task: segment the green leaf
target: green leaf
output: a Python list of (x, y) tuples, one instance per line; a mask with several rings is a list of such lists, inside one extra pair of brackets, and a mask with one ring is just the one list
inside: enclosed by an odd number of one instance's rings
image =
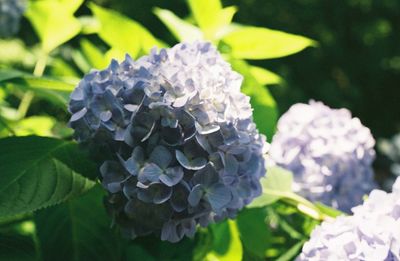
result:
[(285, 32), (258, 27), (242, 26), (223, 37), (223, 42), (231, 47), (230, 53), (234, 58), (243, 59), (269, 59), (283, 57), (299, 52), (308, 47), (317, 46), (316, 42), (308, 38), (302, 36), (286, 33)]
[(218, 25), (219, 17), (220, 13), (222, 9), (222, 5), (220, 0), (206, 0), (208, 1), (200, 0), (188, 0), (189, 7), (197, 23), (202, 30), (205, 34), (208, 39), (211, 35), (212, 37), (212, 33)]
[(30, 1), (29, 7), (25, 14), (32, 24), (41, 41), (44, 52), (49, 53), (57, 47), (76, 36), (81, 31), (81, 24), (77, 18), (73, 15), (83, 2), (83, 0), (43, 0), (39, 1)]
[(18, 78), (26, 75), (28, 75), (23, 72), (11, 69), (0, 69), (0, 82), (6, 81), (9, 80), (16, 78)]
[(269, 142), (275, 132), (276, 125), (278, 118), (278, 113), (276, 103), (274, 99), (267, 89), (256, 80), (253, 76), (250, 71), (249, 66), (245, 61), (241, 60), (231, 60), (231, 63), (234, 69), (236, 70), (244, 76), (244, 80), (241, 91), (250, 96), (250, 100), (253, 110), (253, 117), (259, 131), (267, 136)]
[(278, 75), (268, 70), (261, 67), (254, 66), (250, 66), (249, 70), (252, 75), (260, 84), (264, 85), (268, 85), (281, 84), (283, 81), (283, 79)]
[(192, 42), (196, 40), (199, 40), (203, 39), (203, 33), (199, 29), (199, 28), (183, 20), (178, 17), (171, 11), (158, 8), (155, 8), (153, 11), (155, 14), (167, 27), (178, 41), (185, 41)]
[(46, 116), (32, 116), (27, 118), (26, 118), (19, 121), (17, 123), (13, 128), (15, 135), (20, 136), (34, 135), (41, 136), (52, 136), (52, 132), (51, 131), (53, 127), (54, 127), (56, 123), (56, 119)]
[(260, 257), (265, 257), (265, 251), (271, 247), (271, 239), (272, 235), (271, 230), (266, 223), (265, 220), (267, 214), (264, 208), (253, 208), (251, 209), (245, 209), (239, 213), (237, 218), (237, 222), (240, 234), (241, 240), (245, 249), (250, 252), (254, 255)]
[(84, 152), (74, 143), (55, 139), (33, 136), (26, 137), (15, 137), (0, 139), (0, 217), (9, 216), (33, 211), (42, 208), (57, 204), (79, 195), (93, 187), (94, 182), (83, 176), (94, 178), (97, 172), (95, 166), (90, 161)]
[(144, 27), (135, 21), (117, 12), (99, 6), (92, 3), (89, 4), (90, 8), (100, 23), (100, 28), (98, 34), (100, 38), (113, 48), (115, 48), (125, 53), (129, 53), (134, 58), (140, 54), (149, 52), (149, 50), (155, 46), (161, 47), (164, 45), (159, 41)]
[(292, 173), (282, 168), (275, 166), (268, 168), (267, 172), (266, 177), (261, 179), (261, 183), (263, 188), (263, 194), (255, 199), (248, 207), (261, 207), (272, 204), (281, 198), (284, 193), (292, 193), (292, 188), (293, 178)]
[(56, 91), (65, 92), (69, 93), (73, 91), (75, 87), (75, 84), (68, 83), (64, 81), (59, 80), (46, 77), (37, 77), (29, 76), (27, 77), (23, 77), (24, 82), (28, 88), (35, 89), (49, 90)]
[(99, 49), (92, 43), (88, 40), (84, 38), (85, 39), (82, 39), (80, 43), (83, 55), (84, 55), (89, 62), (92, 68), (100, 69), (104, 69), (107, 65), (108, 63), (104, 56), (103, 52)]
[(37, 260), (36, 255), (34, 242), (32, 236), (17, 234), (18, 233), (2, 232), (0, 230), (0, 260), (24, 261), (32, 261)]
[(212, 251), (207, 254), (205, 260), (210, 261), (238, 261), (242, 260), (243, 252), (242, 244), (240, 238), (239, 231), (236, 222), (231, 220), (226, 221), (212, 225), (211, 229), (214, 236), (213, 247)]
[(36, 228), (42, 257), (44, 261), (49, 260), (70, 260), (74, 261), (87, 260), (105, 260), (109, 261), (116, 260), (122, 260), (121, 253), (121, 240), (110, 227), (111, 223), (111, 219), (107, 216), (103, 203), (103, 198), (106, 192), (99, 186), (97, 186), (81, 197), (74, 199), (62, 204), (36, 212), (35, 217)]

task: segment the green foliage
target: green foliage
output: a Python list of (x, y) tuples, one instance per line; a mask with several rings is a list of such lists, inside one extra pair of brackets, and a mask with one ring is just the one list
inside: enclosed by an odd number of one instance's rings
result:
[(60, 140), (47, 138), (41, 138), (33, 136), (26, 137), (17, 137), (0, 139), (0, 185), (0, 215), (1, 217), (30, 212), (45, 207), (57, 204), (70, 198), (78, 196), (92, 187), (94, 182), (80, 175), (81, 174), (92, 178), (95, 170), (88, 159), (76, 144)]
[(261, 182), (263, 189), (263, 194), (259, 197), (254, 200), (249, 207), (262, 207), (273, 203), (283, 197), (284, 193), (292, 193), (292, 184), (293, 180), (292, 173), (286, 170), (279, 167), (270, 167), (267, 171), (267, 176), (261, 180)]
[(106, 9), (92, 3), (90, 7), (93, 13), (100, 23), (100, 27), (98, 34), (112, 49), (108, 56), (112, 56), (118, 59), (123, 59), (124, 55), (128, 52), (132, 57), (136, 57), (141, 54), (146, 53), (154, 46), (163, 46), (163, 44), (151, 35), (151, 33), (140, 24), (114, 11)]
[(231, 261), (242, 260), (243, 251), (239, 233), (236, 222), (234, 221), (225, 221), (211, 226), (211, 231), (213, 234), (213, 245), (210, 252), (206, 255), (205, 260), (210, 261), (216, 261), (214, 260), (223, 261)]
[(26, 16), (31, 22), (42, 42), (42, 48), (45, 53), (49, 53), (56, 48), (74, 37), (81, 31), (81, 25), (78, 19), (73, 15), (78, 8), (82, 4), (83, 0), (49, 0), (33, 1), (31, 0), (29, 4), (29, 8), (26, 12)]
[(200, 29), (190, 23), (183, 20), (178, 17), (173, 13), (171, 11), (158, 8), (154, 8), (154, 12), (158, 17), (168, 28), (174, 36), (178, 41), (186, 41), (191, 42), (199, 39), (203, 39), (203, 34)]
[(294, 35), (283, 32), (265, 28), (246, 26), (240, 26), (230, 33), (224, 36), (223, 41), (226, 44), (230, 47), (230, 53), (234, 58), (243, 59), (269, 59), (282, 57), (296, 53), (308, 47), (317, 45), (314, 41), (302, 36)]
[(97, 186), (83, 196), (54, 207), (41, 210), (35, 214), (35, 219), (36, 227), (40, 249), (43, 260), (58, 260), (63, 257), (70, 257), (67, 259), (76, 261), (81, 260), (121, 260), (122, 253), (120, 235), (117, 235), (114, 230), (110, 229), (110, 220), (105, 212), (102, 200), (106, 193), (101, 187)]

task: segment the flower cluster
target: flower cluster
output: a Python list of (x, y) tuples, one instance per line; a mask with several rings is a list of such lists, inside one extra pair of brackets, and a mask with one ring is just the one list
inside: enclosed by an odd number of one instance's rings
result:
[(0, 37), (9, 37), (13, 35), (18, 32), (20, 20), (22, 15), (25, 10), (26, 4), (26, 0), (0, 0)]
[(295, 104), (279, 119), (277, 132), (274, 137), (270, 149), (270, 157), (272, 162), (294, 172), (294, 190), (312, 201), (318, 201), (342, 210), (348, 212), (352, 207), (361, 203), (363, 195), (368, 194), (374, 187), (372, 163), (375, 157), (374, 146), (375, 142), (369, 129), (362, 125), (358, 118), (352, 118), (350, 112), (345, 109), (332, 109), (319, 102), (312, 101), (308, 104)]
[(181, 43), (169, 49), (152, 50), (151, 54), (134, 62), (129, 56), (120, 64), (114, 60), (106, 70), (92, 72), (86, 75), (72, 94), (69, 109), (72, 114), (70, 126), (75, 129), (75, 138), (82, 143), (108, 146), (113, 156), (105, 161), (100, 168), (102, 184), (110, 192), (106, 204), (109, 211), (124, 233), (132, 238), (153, 233), (161, 235), (161, 239), (176, 242), (187, 236), (193, 236), (197, 225), (206, 226), (209, 222), (233, 216), (244, 206), (261, 193), (260, 179), (265, 173), (264, 159), (265, 147), (265, 137), (259, 134), (253, 121), (249, 98), (240, 92), (242, 76), (232, 70), (210, 43), (196, 42), (192, 44)]
[(302, 253), (297, 260), (300, 261), (305, 260), (309, 261), (326, 260), (363, 260), (386, 261), (396, 261), (400, 260), (400, 179), (399, 177), (393, 187), (393, 192), (389, 193), (379, 190), (373, 190), (364, 204), (353, 208), (354, 215), (350, 216), (341, 216), (331, 223), (325, 221), (312, 232), (311, 238), (303, 247)]

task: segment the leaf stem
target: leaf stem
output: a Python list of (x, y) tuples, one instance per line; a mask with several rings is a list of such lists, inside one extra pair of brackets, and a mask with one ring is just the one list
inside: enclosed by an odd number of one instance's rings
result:
[(280, 199), (281, 200), (290, 205), (294, 206), (302, 213), (307, 215), (314, 219), (324, 221), (329, 221), (333, 220), (336, 216), (331, 216), (324, 213), (316, 206), (313, 203), (306, 199), (292, 192), (284, 192), (273, 190), (264, 190), (264, 193), (270, 195), (279, 197)]

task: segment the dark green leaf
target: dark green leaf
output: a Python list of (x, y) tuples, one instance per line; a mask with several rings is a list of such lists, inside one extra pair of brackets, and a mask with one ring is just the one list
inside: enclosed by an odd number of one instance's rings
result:
[(270, 241), (272, 236), (270, 229), (267, 225), (265, 221), (266, 215), (267, 214), (264, 208), (255, 208), (253, 209), (245, 209), (238, 215), (237, 220), (241, 240), (245, 249), (253, 255), (260, 257), (265, 257), (265, 252), (271, 245)]
[(84, 260), (105, 260), (109, 261), (116, 260), (121, 260), (122, 256), (121, 241), (120, 237), (110, 228), (111, 220), (107, 215), (103, 203), (103, 199), (105, 192), (99, 185), (91, 190), (80, 198), (74, 199), (62, 204), (38, 211), (35, 215), (35, 220), (37, 233), (40, 244), (41, 255), (44, 261), (63, 260), (79, 261)]
[(42, 208), (57, 204), (71, 198), (79, 195), (93, 187), (94, 182), (84, 177), (84, 176), (93, 178), (96, 174), (96, 169), (82, 150), (75, 143), (49, 138), (30, 136), (25, 137), (15, 137), (0, 139), (0, 216), (9, 216), (21, 213), (30, 212)]

